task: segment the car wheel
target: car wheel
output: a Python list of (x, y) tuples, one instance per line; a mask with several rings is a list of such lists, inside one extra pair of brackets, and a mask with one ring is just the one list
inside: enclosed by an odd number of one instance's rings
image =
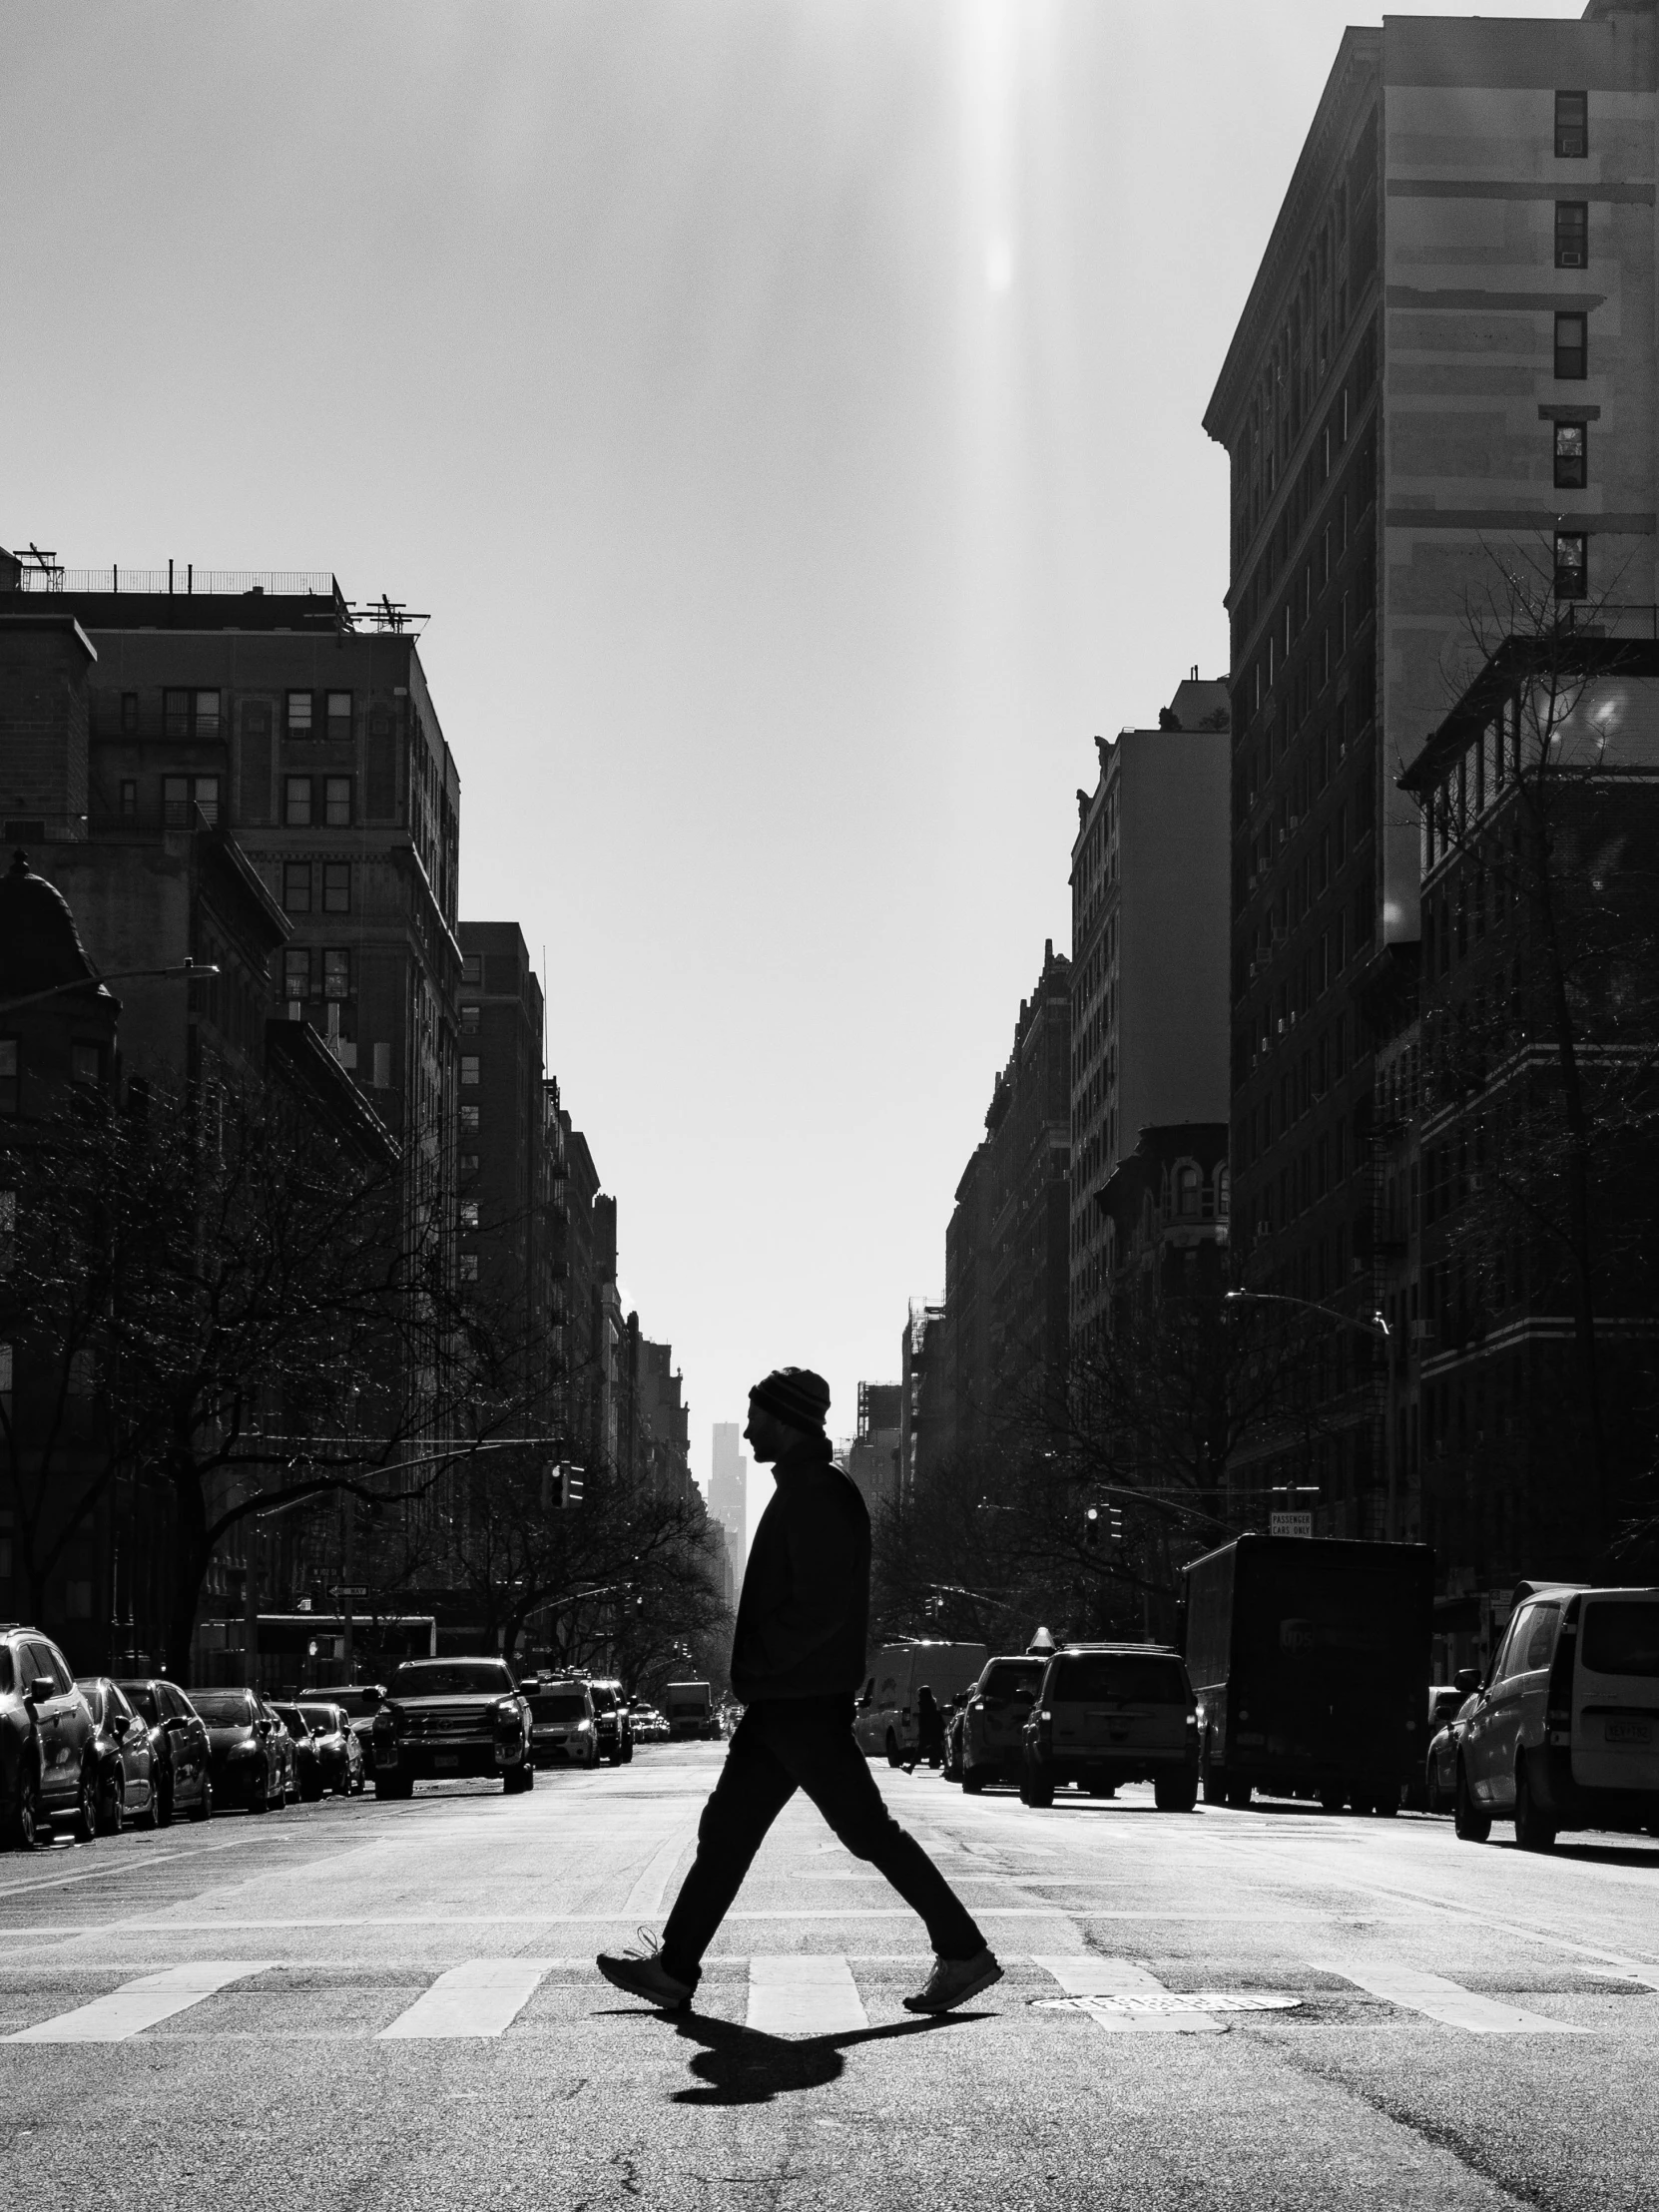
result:
[(1232, 1809), (1244, 1809), (1249, 1807), (1253, 1793), (1253, 1784), (1247, 1776), (1225, 1781), (1225, 1802)]
[(250, 1794), (248, 1809), (251, 1815), (265, 1815), (271, 1808), (270, 1777), (262, 1774), (256, 1787)]
[(318, 1776), (309, 1778), (300, 1787), (299, 1795), (302, 1801), (309, 1803), (320, 1801), (324, 1793), (324, 1784)]
[(1160, 1811), (1191, 1813), (1197, 1802), (1197, 1781), (1188, 1775), (1177, 1778), (1155, 1778), (1155, 1807)]
[(1345, 1794), (1340, 1788), (1325, 1788), (1319, 1794), (1319, 1802), (1324, 1812), (1330, 1816), (1341, 1815), (1346, 1801)]
[(98, 1784), (95, 1817), (97, 1832), (105, 1837), (121, 1834), (125, 1824), (125, 1801), (124, 1778), (118, 1770), (105, 1773)]
[(1224, 1781), (1213, 1769), (1206, 1754), (1201, 1769), (1201, 1790), (1204, 1802), (1210, 1805), (1220, 1805), (1227, 1802)]
[(1443, 1802), (1437, 1767), (1431, 1766), (1427, 1774), (1424, 1792), (1424, 1808), (1429, 1815), (1439, 1816), (1446, 1810)]
[(191, 1814), (192, 1822), (198, 1824), (205, 1823), (210, 1820), (214, 1807), (214, 1795), (211, 1777), (204, 1771), (200, 1793)]
[(960, 1783), (964, 1795), (981, 1795), (985, 1786), (986, 1770), (981, 1766), (964, 1764), (961, 1770)]
[(147, 1806), (144, 1812), (135, 1817), (135, 1826), (152, 1833), (161, 1826), (160, 1816), (161, 1788), (160, 1779), (152, 1766)]
[(37, 1781), (33, 1775), (25, 1772), (20, 1777), (15, 1799), (6, 1825), (6, 1840), (10, 1848), (31, 1853), (38, 1848), (40, 1840), (40, 1807)]
[(1034, 1766), (1028, 1763), (1022, 1777), (1020, 1792), (1021, 1802), (1032, 1809), (1048, 1809), (1052, 1807), (1054, 1796), (1054, 1783), (1051, 1776), (1040, 1774)]
[(97, 1777), (90, 1765), (82, 1768), (75, 1808), (70, 1820), (70, 1833), (76, 1842), (91, 1843), (98, 1832), (99, 1818), (99, 1790)]
[(1369, 1792), (1362, 1790), (1354, 1792), (1351, 1799), (1352, 1811), (1356, 1817), (1370, 1817), (1376, 1809), (1376, 1801)]
[(166, 1829), (172, 1825), (175, 1811), (174, 1790), (171, 1774), (164, 1774), (156, 1779), (153, 1798), (154, 1826)]
[(1456, 1774), (1454, 1808), (1454, 1830), (1460, 1840), (1483, 1844), (1489, 1836), (1492, 1823), (1490, 1814), (1477, 1804), (1470, 1792), (1465, 1768), (1460, 1761)]
[(1557, 1833), (1555, 1824), (1542, 1814), (1535, 1801), (1529, 1779), (1528, 1765), (1524, 1759), (1516, 1767), (1514, 1824), (1516, 1843), (1524, 1850), (1535, 1852), (1549, 1852), (1553, 1850)]
[(374, 1779), (374, 1794), (377, 1801), (402, 1801), (412, 1798), (413, 1778), (393, 1775), (376, 1775)]

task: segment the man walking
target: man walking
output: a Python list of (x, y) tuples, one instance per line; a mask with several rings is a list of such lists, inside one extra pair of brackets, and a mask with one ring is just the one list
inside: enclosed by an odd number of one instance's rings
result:
[(830, 1403), (829, 1384), (808, 1370), (777, 1370), (752, 1389), (746, 1436), (758, 1462), (774, 1464), (776, 1491), (761, 1520), (747, 1566), (737, 1620), (731, 1669), (733, 1691), (747, 1706), (700, 1824), (697, 1856), (666, 1924), (660, 1947), (643, 1954), (600, 1954), (599, 1968), (612, 1983), (671, 2011), (689, 2003), (700, 1977), (702, 1958), (772, 1824), (798, 1788), (804, 1790), (848, 1852), (872, 1864), (924, 1921), (936, 1959), (923, 1989), (902, 2001), (912, 2012), (946, 2012), (1001, 1978), (1001, 1969), (972, 1919), (915, 1841), (892, 1819), (852, 1734), (854, 1693), (864, 1678), (870, 1556), (869, 1522), (860, 1492), (834, 1464), (824, 1426)]

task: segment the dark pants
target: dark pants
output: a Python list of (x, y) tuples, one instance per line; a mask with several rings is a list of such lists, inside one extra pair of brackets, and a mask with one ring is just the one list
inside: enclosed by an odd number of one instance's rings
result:
[(700, 1821), (698, 1852), (665, 1928), (659, 1958), (667, 1973), (695, 1985), (703, 1956), (774, 1821), (798, 1788), (805, 1792), (847, 1851), (873, 1865), (923, 1920), (934, 1952), (950, 1960), (972, 1958), (984, 1945), (983, 1935), (919, 1845), (892, 1819), (851, 1731), (853, 1702), (850, 1696), (751, 1703), (732, 1739), (723, 1773)]

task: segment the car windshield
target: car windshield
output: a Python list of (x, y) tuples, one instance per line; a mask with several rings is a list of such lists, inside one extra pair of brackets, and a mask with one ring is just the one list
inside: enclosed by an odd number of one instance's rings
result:
[(296, 1736), (309, 1733), (296, 1708), (284, 1705), (280, 1705), (274, 1708), (277, 1716), (289, 1733)]
[(1099, 1652), (1069, 1656), (1056, 1663), (1047, 1694), (1052, 1703), (1070, 1703), (1093, 1700), (1170, 1704), (1188, 1704), (1189, 1694), (1180, 1660), (1167, 1656)]
[(145, 1683), (123, 1683), (121, 1687), (136, 1711), (152, 1726), (159, 1725), (159, 1708), (154, 1691)]
[(338, 1717), (330, 1707), (304, 1706), (298, 1709), (302, 1719), (311, 1728), (326, 1734), (338, 1733), (339, 1724)]
[(535, 1694), (532, 1700), (532, 1710), (537, 1719), (547, 1721), (570, 1721), (584, 1718), (586, 1714), (586, 1702), (581, 1692), (561, 1691), (544, 1691)]
[(591, 1685), (590, 1692), (595, 1712), (610, 1713), (616, 1709), (617, 1702), (614, 1692), (603, 1685)]
[(192, 1701), (201, 1717), (212, 1726), (252, 1726), (257, 1717), (254, 1700), (244, 1691), (192, 1691)]
[(1044, 1670), (1041, 1661), (1031, 1665), (999, 1661), (988, 1667), (980, 1683), (980, 1694), (987, 1699), (1000, 1701), (1009, 1700), (1022, 1691), (1029, 1696), (1034, 1696)]
[(390, 1696), (405, 1698), (463, 1695), (511, 1695), (515, 1686), (504, 1662), (487, 1660), (460, 1660), (444, 1662), (419, 1662), (402, 1665), (392, 1674)]
[(1584, 1666), (1598, 1673), (1649, 1678), (1659, 1676), (1659, 1601), (1600, 1598), (1586, 1605), (1581, 1655)]

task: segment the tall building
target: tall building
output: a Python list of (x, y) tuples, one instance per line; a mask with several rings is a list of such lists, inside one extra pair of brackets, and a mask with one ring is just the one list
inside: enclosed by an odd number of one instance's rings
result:
[(702, 1507), (702, 1494), (691, 1475), (689, 1457), (689, 1408), (683, 1399), (683, 1376), (673, 1368), (672, 1347), (643, 1338), (637, 1313), (629, 1313), (626, 1323), (625, 1362), (626, 1384), (622, 1402), (624, 1463), (662, 1499)]
[(900, 1382), (898, 1487), (901, 1502), (913, 1497), (918, 1486), (942, 1463), (953, 1427), (950, 1405), (944, 1306), (911, 1299), (900, 1348)]
[(1040, 973), (1030, 997), (1022, 1001), (1010, 1056), (996, 1084), (985, 1121), (989, 1268), (988, 1365), (982, 1385), (992, 1436), (1020, 1432), (1037, 1419), (1065, 1372), (1068, 1346), (1067, 1249), (1072, 964), (1047, 941)]
[(747, 1560), (747, 1534), (749, 1461), (740, 1448), (742, 1430), (738, 1423), (714, 1423), (709, 1502), (710, 1515), (724, 1528), (733, 1581), (734, 1599), (741, 1586)]
[(1113, 740), (1096, 740), (1100, 771), (1094, 793), (1078, 792), (1078, 829), (1071, 855), (1072, 925), (1068, 1267), (1070, 1332), (1084, 1340), (1107, 1315), (1111, 1286), (1106, 1189), (1146, 1128), (1227, 1120), (1229, 695), (1224, 680), (1200, 680), (1195, 669), (1160, 715), (1157, 730), (1124, 730)]
[(543, 996), (517, 922), (461, 921), (456, 932), (462, 955), (457, 1096), (461, 1123), (457, 1158), (461, 1277), (477, 1282), (485, 1303), (500, 1315), (512, 1334), (541, 1337), (547, 1328), (548, 1225), (540, 1208), (544, 1123)]
[(897, 1500), (902, 1440), (902, 1384), (858, 1382), (856, 1433), (846, 1458), (846, 1470), (863, 1497), (872, 1519)]
[[(1396, 785), (1486, 649), (1468, 633), (1471, 608), (1504, 628), (1508, 571), (1559, 595), (1652, 605), (1654, 584), (1654, 132), (1658, 62), (1652, 6), (1594, 0), (1577, 22), (1388, 17), (1382, 29), (1346, 32), (1204, 420), (1231, 460), (1232, 796), (1232, 1136), (1235, 1232), (1247, 1284), (1368, 1317), (1385, 1294), (1374, 1232), (1376, 1043), (1365, 1005), (1390, 996), (1381, 970), (1414, 964), (1420, 927), (1416, 810)], [(1388, 1511), (1379, 1437), (1380, 1367), (1359, 1332), (1336, 1328), (1311, 1408), (1241, 1476), (1254, 1495), (1294, 1486), (1313, 1492), (1317, 1526), (1334, 1533), (1381, 1534)]]

